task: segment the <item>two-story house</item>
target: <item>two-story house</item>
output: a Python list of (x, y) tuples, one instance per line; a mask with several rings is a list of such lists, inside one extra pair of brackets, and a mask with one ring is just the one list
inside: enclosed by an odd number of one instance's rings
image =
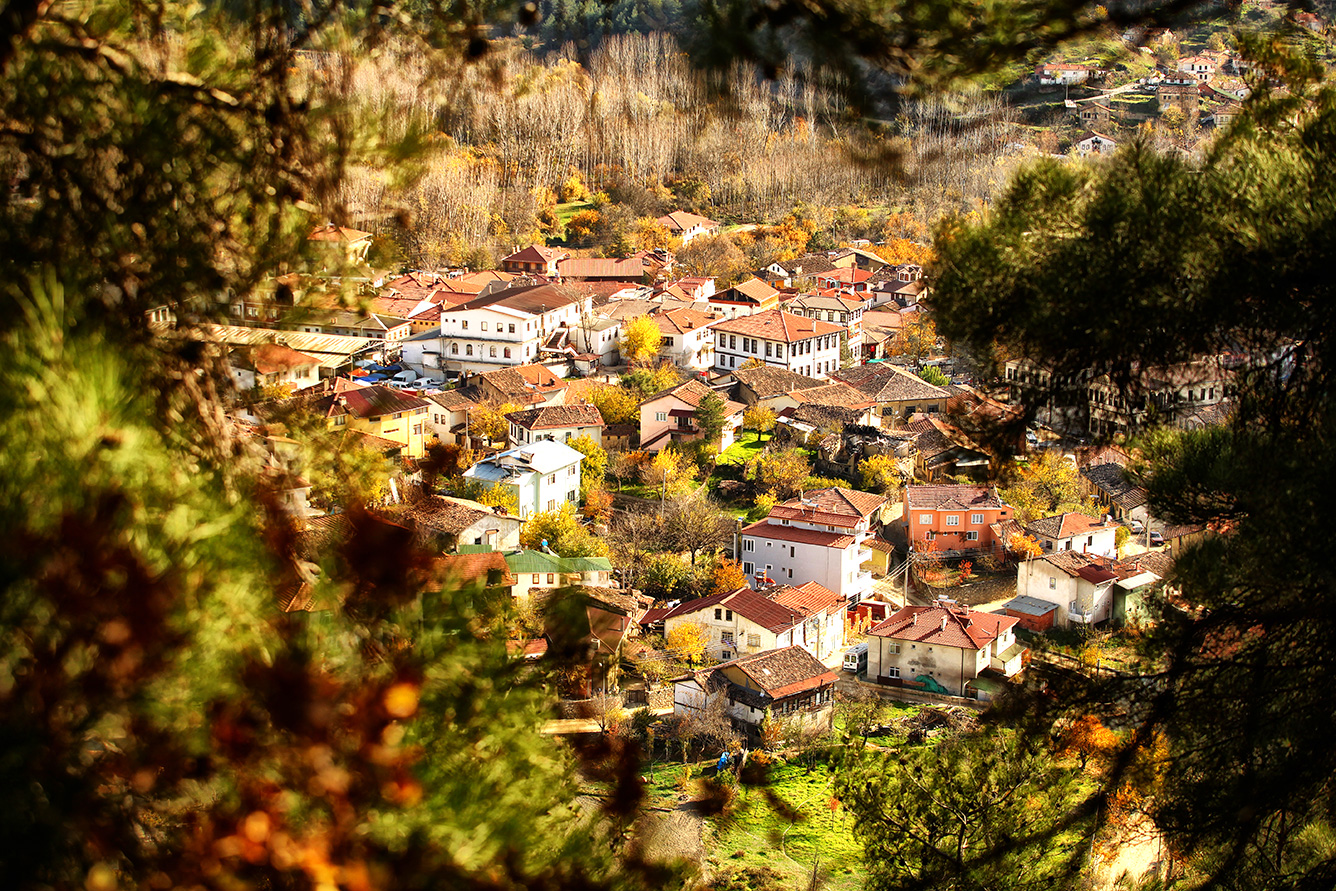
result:
[(351, 430), (402, 445), (404, 456), (415, 458), (424, 457), (426, 443), (434, 436), (429, 424), (430, 403), (418, 396), (381, 385), (375, 385), (356, 389), (349, 389), (316, 397), (310, 400), (310, 407), (320, 416), (324, 416), (330, 429)]
[(661, 338), (659, 356), (680, 367), (703, 372), (713, 366), (715, 349), (713, 333), (709, 327), (718, 320), (709, 314), (690, 308), (676, 308), (657, 313), (651, 317), (659, 329)]
[(537, 513), (552, 510), (566, 503), (576, 504), (579, 495), (582, 453), (562, 443), (544, 440), (507, 450), (479, 461), (463, 473), (465, 478), (477, 480), (485, 484), (502, 486), (512, 491), (517, 498), (520, 519), (527, 519)]
[(873, 414), (879, 426), (890, 428), (918, 413), (938, 414), (944, 412), (950, 395), (946, 389), (928, 383), (911, 372), (890, 363), (885, 362), (836, 370), (830, 377), (855, 388), (876, 404)]
[(601, 446), (604, 422), (597, 408), (587, 403), (576, 404), (546, 406), (509, 413), (506, 417), (508, 424), (508, 444), (513, 447), (544, 440), (566, 442), (585, 435)]
[(986, 671), (1010, 678), (1023, 668), (1025, 647), (1017, 642), (1014, 629), (1019, 619), (975, 610), (946, 601), (930, 606), (906, 606), (868, 630), (868, 679), (883, 685), (911, 688), (944, 695), (965, 696), (970, 682)]
[(701, 215), (679, 210), (660, 217), (655, 221), (667, 229), (670, 235), (679, 239), (684, 246), (694, 239), (703, 235), (714, 235), (718, 233), (720, 224)]
[(1013, 510), (1001, 500), (994, 487), (963, 485), (911, 485), (905, 487), (903, 498), (904, 516), (908, 539), (912, 547), (922, 550), (929, 542), (940, 551), (952, 552), (997, 551), (1006, 544), (997, 541), (991, 525), (1013, 517)]
[(1144, 570), (1135, 562), (1120, 562), (1095, 555), (1083, 554), (1073, 551), (1062, 551), (1023, 561), (1018, 565), (1017, 594), (1052, 604), (1055, 608), (1053, 622), (1058, 627), (1067, 628), (1073, 625), (1091, 625), (1109, 620), (1120, 606), (1120, 600), (1158, 580), (1158, 576)]
[(884, 497), (840, 487), (832, 487), (808, 492), (773, 507), (766, 519), (745, 527), (741, 533), (741, 561), (744, 572), (760, 584), (775, 582), (799, 584), (812, 579), (853, 603), (872, 593), (873, 581), (871, 574), (860, 567), (873, 558), (867, 543), (880, 525), (880, 513), (885, 503)]
[(499, 404), (512, 403), (527, 407), (565, 404), (568, 386), (565, 380), (557, 376), (547, 367), (535, 364), (527, 364), (510, 368), (501, 369), (474, 376), (466, 376), (461, 382), (461, 388), (470, 387), (475, 388), (481, 398)]
[[(850, 353), (850, 363), (861, 364), (863, 335), (862, 322), (863, 314), (867, 306), (862, 300), (840, 295), (832, 291), (815, 294), (801, 295), (791, 301), (787, 308), (792, 313), (842, 326), (845, 330), (845, 335)], [(847, 270), (853, 272), (862, 270)]]
[(715, 369), (722, 372), (731, 371), (752, 360), (814, 378), (823, 379), (831, 372), (840, 369), (840, 337), (844, 330), (840, 325), (794, 315), (775, 308), (749, 316), (729, 319), (715, 323)]
[[(714, 391), (699, 380), (690, 380), (655, 394), (642, 402), (639, 408), (640, 446), (642, 450), (656, 452), (671, 442), (686, 442), (701, 438), (702, 432), (696, 422), (698, 408), (702, 400)], [(716, 393), (723, 402), (724, 423), (719, 448), (721, 453), (732, 445), (741, 426), (745, 406)]]
[(561, 250), (541, 245), (531, 245), (502, 259), (502, 268), (506, 273), (519, 274), (539, 275), (551, 278), (557, 275), (557, 265), (560, 261), (569, 257), (569, 253)]
[(588, 308), (589, 298), (565, 286), (542, 284), (500, 290), (477, 297), (441, 312), (440, 356), (444, 369), (484, 371), (536, 361), (542, 343), (559, 331), (565, 332), (577, 325)]
[(442, 443), (468, 444), (470, 439), (469, 423), (471, 413), (477, 409), (478, 404), (455, 388), (437, 393), (424, 394), (424, 398), (429, 402), (428, 425)]
[(519, 598), (528, 598), (533, 591), (550, 591), (557, 588), (579, 585), (602, 588), (609, 586), (613, 566), (607, 557), (562, 557), (548, 551), (532, 550), (518, 550), (505, 553), (505, 562), (515, 581), (511, 590), (512, 596)]
[(245, 390), (279, 384), (300, 388), (314, 385), (318, 380), (321, 360), (281, 344), (262, 344), (252, 348), (240, 348), (231, 350), (228, 355), (228, 363), (238, 389)]
[(1070, 551), (1110, 558), (1117, 558), (1116, 532), (1120, 524), (1106, 518), (1094, 518), (1078, 512), (1069, 512), (1036, 520), (1025, 527), (1025, 532), (1034, 537), (1046, 553)]
[(724, 290), (716, 292), (708, 297), (707, 303), (710, 313), (732, 319), (778, 308), (780, 301), (778, 291), (760, 279), (752, 278)]
[(674, 714), (683, 716), (701, 713), (720, 697), (726, 700), (726, 710), (734, 730), (744, 734), (750, 746), (759, 746), (761, 739), (761, 726), (768, 717), (799, 723), (805, 728), (830, 728), (833, 712), (834, 688), (839, 676), (801, 647), (792, 646), (748, 655), (674, 679)]
[(725, 660), (741, 655), (794, 645), (801, 646), (823, 661), (834, 657), (843, 647), (846, 600), (813, 581), (798, 587), (774, 586), (760, 592), (746, 587), (682, 603), (662, 616), (665, 635), (671, 634), (680, 623), (693, 623), (705, 629), (705, 652), (710, 658)]

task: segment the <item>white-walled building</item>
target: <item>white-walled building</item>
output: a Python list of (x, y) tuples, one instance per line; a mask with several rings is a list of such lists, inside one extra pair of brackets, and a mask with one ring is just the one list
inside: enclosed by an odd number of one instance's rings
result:
[(1045, 552), (1073, 551), (1110, 558), (1117, 558), (1116, 532), (1120, 525), (1112, 520), (1098, 519), (1076, 512), (1069, 512), (1034, 521), (1024, 528), (1026, 532), (1035, 537)]
[(731, 371), (754, 359), (768, 365), (822, 380), (829, 372), (840, 369), (840, 336), (845, 330), (843, 326), (790, 314), (776, 308), (748, 316), (720, 321), (713, 326), (715, 341), (715, 370)]
[(526, 519), (539, 512), (553, 510), (566, 503), (576, 504), (579, 496), (582, 453), (562, 443), (551, 441), (541, 441), (504, 451), (480, 461), (465, 471), (464, 476), (491, 485), (502, 485), (512, 490), (517, 498), (520, 518)]
[(661, 336), (659, 356), (680, 367), (700, 371), (708, 370), (714, 363), (715, 344), (710, 326), (716, 322), (717, 318), (698, 310), (687, 308), (677, 308), (657, 313), (651, 317), (658, 326)]
[[(435, 359), (444, 370), (486, 371), (536, 362), (542, 344), (557, 331), (577, 327), (588, 308), (589, 298), (565, 287), (550, 283), (495, 291), (442, 311), (439, 343)], [(423, 340), (408, 341), (426, 356), (422, 364), (431, 369), (430, 350)]]
[(1115, 601), (1120, 591), (1132, 591), (1157, 579), (1156, 575), (1141, 570), (1136, 563), (1123, 563), (1071, 551), (1061, 551), (1021, 562), (1018, 567), (1017, 590), (1019, 594), (1054, 604), (1057, 608), (1053, 624), (1065, 629), (1074, 625), (1090, 625), (1105, 621), (1112, 617)]
[(965, 695), (967, 684), (987, 669), (1008, 678), (1021, 671), (1025, 649), (1015, 638), (1016, 617), (998, 615), (949, 604), (930, 606), (906, 606), (868, 631), (869, 657), (867, 678), (877, 683), (957, 696)]
[(604, 422), (597, 408), (587, 403), (547, 406), (507, 413), (509, 446), (515, 447), (544, 440), (563, 442), (585, 435), (601, 446)]
[(747, 576), (765, 582), (801, 584), (813, 580), (852, 603), (872, 593), (873, 575), (860, 567), (873, 557), (867, 542), (874, 534), (885, 499), (877, 495), (836, 487), (808, 492), (801, 497), (774, 506), (765, 520), (749, 525), (742, 530), (740, 562)]
[(259, 386), (284, 384), (299, 388), (310, 387), (318, 382), (321, 360), (281, 344), (263, 344), (250, 348), (242, 347), (231, 350), (228, 355), (228, 363), (238, 390), (249, 390)]
[(706, 635), (705, 654), (714, 659), (727, 660), (735, 657), (794, 645), (802, 647), (823, 661), (836, 655), (844, 645), (844, 621), (848, 603), (846, 599), (813, 581), (797, 587), (783, 585), (757, 591), (747, 587), (683, 603), (663, 616), (665, 634), (669, 634), (680, 624), (690, 622), (704, 627)]

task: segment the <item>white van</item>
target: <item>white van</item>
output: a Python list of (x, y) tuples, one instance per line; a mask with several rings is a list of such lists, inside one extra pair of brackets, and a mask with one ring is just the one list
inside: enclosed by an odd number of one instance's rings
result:
[(853, 672), (861, 675), (866, 674), (868, 666), (868, 645), (865, 641), (849, 647), (844, 654), (843, 665), (844, 670)]
[(402, 387), (416, 380), (418, 376), (416, 372), (411, 369), (403, 369), (392, 377), (391, 383), (396, 385)]

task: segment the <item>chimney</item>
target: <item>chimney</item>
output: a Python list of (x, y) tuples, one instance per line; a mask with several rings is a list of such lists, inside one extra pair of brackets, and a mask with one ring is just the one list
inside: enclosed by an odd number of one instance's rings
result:
[(943, 614), (941, 621), (941, 631), (945, 632), (947, 624), (947, 616)]
[(913, 613), (911, 624), (915, 626), (917, 625), (918, 613)]

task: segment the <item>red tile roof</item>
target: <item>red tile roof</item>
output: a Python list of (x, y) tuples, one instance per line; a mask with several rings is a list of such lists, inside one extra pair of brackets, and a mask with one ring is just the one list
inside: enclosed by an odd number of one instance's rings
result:
[(886, 499), (881, 496), (841, 487), (830, 487), (810, 491), (797, 498), (775, 505), (769, 513), (769, 518), (780, 520), (785, 519), (851, 528), (877, 511), (886, 503)]
[(701, 226), (707, 228), (718, 227), (719, 223), (697, 214), (683, 211), (675, 211), (666, 215), (657, 218), (656, 222), (664, 226), (671, 232), (684, 232), (695, 226)]
[(1078, 512), (1068, 512), (1037, 520), (1026, 526), (1026, 531), (1037, 536), (1052, 539), (1061, 539), (1115, 528), (1119, 525), (1113, 522), (1105, 523), (1102, 518), (1097, 519)]
[(249, 358), (255, 371), (262, 374), (275, 374), (301, 367), (319, 365), (319, 359), (280, 344), (264, 344), (255, 348)]
[(847, 598), (836, 593), (814, 581), (810, 581), (798, 587), (783, 585), (764, 593), (781, 605), (808, 615), (819, 613), (829, 613), (846, 609), (848, 604)]
[(331, 223), (324, 226), (316, 226), (308, 236), (308, 240), (324, 242), (345, 242), (350, 243), (371, 238), (372, 233), (335, 225)]
[(694, 614), (709, 609), (725, 607), (774, 633), (780, 633), (801, 623), (805, 617), (805, 613), (781, 605), (748, 587), (743, 587), (734, 591), (721, 593), (681, 604), (663, 617), (665, 620)]
[(463, 579), (479, 579), (491, 586), (513, 586), (518, 579), (510, 572), (503, 553), (498, 550), (478, 553), (443, 555), (436, 560), (438, 570), (455, 575)]
[(557, 261), (557, 273), (564, 278), (601, 278), (616, 279), (620, 281), (639, 282), (644, 274), (644, 265), (642, 260), (634, 258), (630, 259), (608, 258), (566, 258)]
[(569, 256), (566, 252), (556, 249), (538, 245), (531, 245), (517, 252), (504, 258), (502, 262), (534, 262), (545, 263)]
[(845, 549), (855, 542), (854, 536), (845, 534), (815, 530), (773, 523), (763, 520), (742, 528), (742, 535), (789, 542), (809, 544), (840, 549)]
[(787, 343), (804, 340), (824, 335), (837, 334), (846, 329), (838, 325), (791, 314), (778, 309), (771, 309), (751, 315), (715, 323), (714, 330)]
[(913, 485), (905, 487), (906, 502), (910, 510), (958, 510), (1000, 508), (1006, 507), (992, 488), (983, 486), (957, 485)]
[(1017, 624), (1018, 618), (971, 610), (967, 607), (939, 606), (906, 606), (868, 631), (869, 635), (898, 640), (975, 650), (983, 649), (1004, 631)]
[(682, 334), (688, 331), (704, 328), (717, 321), (716, 317), (700, 311), (687, 308), (681, 308), (661, 312), (651, 317), (658, 324), (661, 334), (668, 335)]
[(546, 406), (533, 409), (508, 413), (505, 417), (512, 422), (529, 430), (592, 426), (603, 427), (604, 423), (597, 407), (587, 403)]

